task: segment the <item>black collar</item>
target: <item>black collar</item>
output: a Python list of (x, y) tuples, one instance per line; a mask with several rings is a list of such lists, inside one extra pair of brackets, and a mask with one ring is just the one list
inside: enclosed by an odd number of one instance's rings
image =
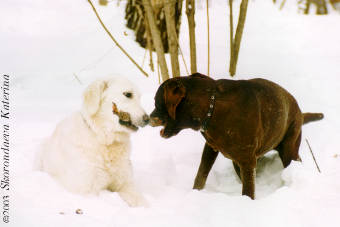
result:
[(208, 127), (209, 122), (212, 116), (214, 110), (216, 97), (216, 90), (213, 86), (209, 101), (209, 107), (206, 115), (204, 119), (203, 120), (202, 125), (200, 131), (202, 132), (206, 132)]

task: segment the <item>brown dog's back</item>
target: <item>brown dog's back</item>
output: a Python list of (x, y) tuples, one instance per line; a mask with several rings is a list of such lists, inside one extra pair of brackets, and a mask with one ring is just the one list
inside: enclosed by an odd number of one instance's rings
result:
[[(222, 138), (217, 142), (218, 150), (223, 150), (228, 147), (228, 151), (226, 156), (230, 156), (230, 150), (234, 150), (231, 155), (237, 159), (240, 155), (240, 147), (247, 145), (254, 147), (253, 153), (257, 158), (269, 150), (277, 147), (287, 132), (293, 121), (296, 127), (301, 127), (303, 120), (302, 114), (294, 98), (284, 89), (278, 85), (269, 81), (262, 79), (253, 79), (251, 80), (240, 80), (236, 81), (230, 80), (220, 80), (216, 81), (217, 89), (215, 111), (215, 116), (212, 120), (210, 126), (214, 131), (209, 132), (209, 137)], [(224, 138), (220, 136), (224, 133)]]

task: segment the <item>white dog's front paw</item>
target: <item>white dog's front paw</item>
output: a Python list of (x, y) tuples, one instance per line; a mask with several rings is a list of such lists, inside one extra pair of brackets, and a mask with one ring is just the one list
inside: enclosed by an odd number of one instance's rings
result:
[(128, 204), (131, 207), (149, 207), (149, 205), (146, 199), (141, 195), (131, 195), (133, 196), (129, 196), (129, 197), (124, 199)]
[(131, 207), (149, 207), (149, 205), (146, 199), (140, 193), (135, 190), (132, 190), (131, 188), (128, 190), (123, 190), (119, 192), (120, 197)]

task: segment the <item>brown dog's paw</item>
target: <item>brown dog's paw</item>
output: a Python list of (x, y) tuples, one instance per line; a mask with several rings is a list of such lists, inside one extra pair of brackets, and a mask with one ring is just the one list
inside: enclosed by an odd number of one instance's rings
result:
[(180, 130), (180, 129), (175, 128), (167, 126), (165, 127), (162, 129), (161, 129), (160, 133), (161, 137), (165, 138), (169, 138), (178, 134)]
[(204, 189), (205, 185), (205, 180), (200, 178), (196, 178), (194, 184), (193, 189), (200, 190)]
[(162, 129), (161, 129), (160, 133), (161, 137), (166, 138), (172, 137), (170, 135), (165, 132), (165, 128), (164, 128)]
[(194, 185), (193, 189), (198, 190), (203, 190), (204, 188), (204, 186), (200, 185), (201, 186), (196, 186)]

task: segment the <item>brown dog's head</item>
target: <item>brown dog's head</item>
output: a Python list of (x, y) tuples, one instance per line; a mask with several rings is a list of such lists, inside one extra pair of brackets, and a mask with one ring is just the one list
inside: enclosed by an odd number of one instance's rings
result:
[(156, 93), (155, 98), (155, 107), (154, 111), (150, 114), (150, 123), (152, 127), (160, 126), (164, 126), (164, 129), (161, 130), (161, 137), (168, 138), (177, 134), (182, 128), (178, 126), (178, 122), (176, 118), (176, 111), (180, 103), (185, 99), (186, 93), (186, 89), (179, 78), (173, 78), (164, 82), (159, 88)]
[(155, 96), (155, 108), (150, 117), (150, 125), (154, 127), (159, 126), (164, 126), (160, 133), (163, 138), (168, 138), (177, 134), (183, 129), (190, 128), (194, 130), (198, 130), (202, 127), (202, 122), (206, 115), (209, 105), (209, 100), (212, 89), (215, 85), (215, 81), (208, 77), (199, 73), (192, 74), (193, 75), (169, 79), (162, 84), (158, 89)]

